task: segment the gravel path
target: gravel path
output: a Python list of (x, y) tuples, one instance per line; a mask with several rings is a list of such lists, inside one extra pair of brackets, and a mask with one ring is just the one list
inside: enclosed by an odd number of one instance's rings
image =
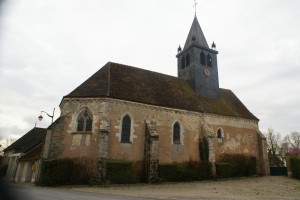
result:
[(189, 183), (166, 183), (155, 185), (113, 185), (106, 187), (95, 186), (91, 187), (81, 187), (65, 188), (69, 190), (88, 192), (106, 194), (111, 194), (135, 197), (148, 197), (158, 199), (231, 199), (235, 200), (238, 199), (242, 200), (263, 199), (271, 199), (300, 200), (300, 181), (298, 180), (286, 177), (274, 177), (269, 176), (265, 177), (255, 177), (234, 179), (202, 181)]

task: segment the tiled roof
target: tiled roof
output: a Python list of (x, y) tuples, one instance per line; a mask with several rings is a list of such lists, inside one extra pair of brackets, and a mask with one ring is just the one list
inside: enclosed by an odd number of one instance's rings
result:
[(215, 100), (207, 97), (197, 95), (189, 85), (187, 81), (179, 78), (134, 67), (109, 62), (103, 67), (64, 98), (70, 98), (107, 97), (125, 100), (159, 106), (194, 111), (203, 113), (203, 112), (228, 116), (258, 120), (243, 104), (235, 95), (232, 91), (225, 89), (220, 89), (220, 98)]
[(44, 128), (39, 128), (35, 127), (28, 132), (12, 144), (3, 151), (15, 150), (13, 151), (16, 153), (25, 153), (29, 151), (38, 145), (43, 142), (46, 135), (46, 131), (48, 131)]

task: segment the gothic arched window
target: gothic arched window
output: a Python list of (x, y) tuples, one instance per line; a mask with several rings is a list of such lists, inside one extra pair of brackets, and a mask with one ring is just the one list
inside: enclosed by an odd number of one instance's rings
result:
[(77, 131), (92, 131), (92, 126), (93, 120), (92, 116), (88, 110), (86, 109), (84, 110), (78, 115), (77, 120)]
[(190, 56), (188, 52), (186, 55), (186, 66), (189, 66), (190, 64)]
[(181, 68), (184, 69), (185, 67), (185, 56), (182, 56), (181, 61)]
[(210, 55), (208, 53), (207, 58), (207, 65), (210, 67), (212, 67), (212, 59)]
[(173, 143), (176, 144), (180, 144), (180, 126), (178, 122), (176, 122), (173, 126)]
[(204, 52), (202, 51), (200, 55), (200, 62), (202, 65), (206, 65), (206, 58)]
[(127, 115), (125, 115), (122, 120), (121, 138), (121, 142), (124, 143), (130, 143), (130, 139), (131, 127), (131, 118)]

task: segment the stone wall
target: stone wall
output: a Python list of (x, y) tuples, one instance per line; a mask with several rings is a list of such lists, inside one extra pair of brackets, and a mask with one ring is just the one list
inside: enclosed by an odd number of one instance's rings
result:
[[(100, 119), (105, 117), (110, 124), (110, 137), (108, 157), (111, 159), (120, 159), (136, 161), (142, 161), (144, 157), (145, 125), (146, 120), (155, 121), (156, 125), (156, 130), (159, 135), (159, 162), (163, 163), (182, 162), (190, 159), (195, 160), (199, 160), (198, 139), (201, 132), (201, 123), (204, 121), (212, 130), (213, 138), (217, 138), (217, 129), (221, 127), (224, 132), (224, 139), (221, 145), (216, 139), (214, 140), (216, 158), (223, 153), (241, 153), (254, 156), (257, 156), (257, 147), (256, 143), (257, 139), (256, 131), (258, 128), (257, 121), (208, 114), (172, 109), (113, 99), (89, 98), (91, 99), (64, 99), (61, 105), (61, 116), (68, 116), (65, 120), (65, 130), (63, 130), (65, 136), (63, 144), (64, 146), (63, 156), (67, 157), (88, 156), (93, 158), (97, 158), (97, 145)], [(89, 133), (84, 133), (76, 132), (76, 118), (78, 114), (83, 107), (89, 108), (93, 113), (93, 130)], [(132, 124), (131, 143), (120, 143), (121, 121), (124, 115), (130, 115)], [(172, 136), (173, 126), (175, 122), (179, 122), (181, 129), (181, 144), (173, 144)]]
[(58, 121), (52, 124), (52, 128), (48, 130), (47, 131), (47, 132), (44, 149), (43, 152), (43, 157), (47, 159), (57, 159), (63, 157), (63, 152), (65, 148), (65, 138), (66, 134), (65, 132), (67, 125), (69, 121), (69, 116), (62, 116)]

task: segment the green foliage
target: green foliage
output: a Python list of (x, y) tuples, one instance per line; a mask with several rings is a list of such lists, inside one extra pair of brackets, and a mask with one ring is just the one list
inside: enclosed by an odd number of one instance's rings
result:
[(231, 177), (250, 176), (256, 174), (256, 162), (254, 157), (252, 158), (249, 156), (244, 155), (240, 154), (223, 154), (220, 158), (217, 163), (217, 175), (223, 177)]
[(7, 171), (8, 165), (0, 165), (0, 178), (5, 176)]
[(184, 181), (184, 182), (201, 180), (210, 178), (209, 173), (210, 167), (208, 162), (187, 161), (182, 163), (165, 164), (161, 164), (159, 167), (159, 172), (161, 180), (164, 181), (177, 182)]
[(300, 157), (291, 157), (290, 159), (291, 163), (291, 167), (292, 173), (293, 178), (300, 179)]
[(73, 184), (88, 184), (93, 177), (94, 165), (93, 161), (87, 158), (78, 158), (74, 159), (61, 159), (49, 161), (44, 161), (42, 165), (40, 180), (36, 183), (37, 185), (48, 186), (68, 185)]
[(142, 166), (141, 162), (136, 162), (136, 163), (128, 161), (120, 160), (111, 160), (107, 162), (107, 177), (110, 182), (110, 183), (121, 184), (137, 183), (141, 182)]
[(199, 139), (199, 144), (200, 160), (203, 161), (208, 161), (209, 157), (209, 150), (208, 141), (206, 137), (203, 137)]

